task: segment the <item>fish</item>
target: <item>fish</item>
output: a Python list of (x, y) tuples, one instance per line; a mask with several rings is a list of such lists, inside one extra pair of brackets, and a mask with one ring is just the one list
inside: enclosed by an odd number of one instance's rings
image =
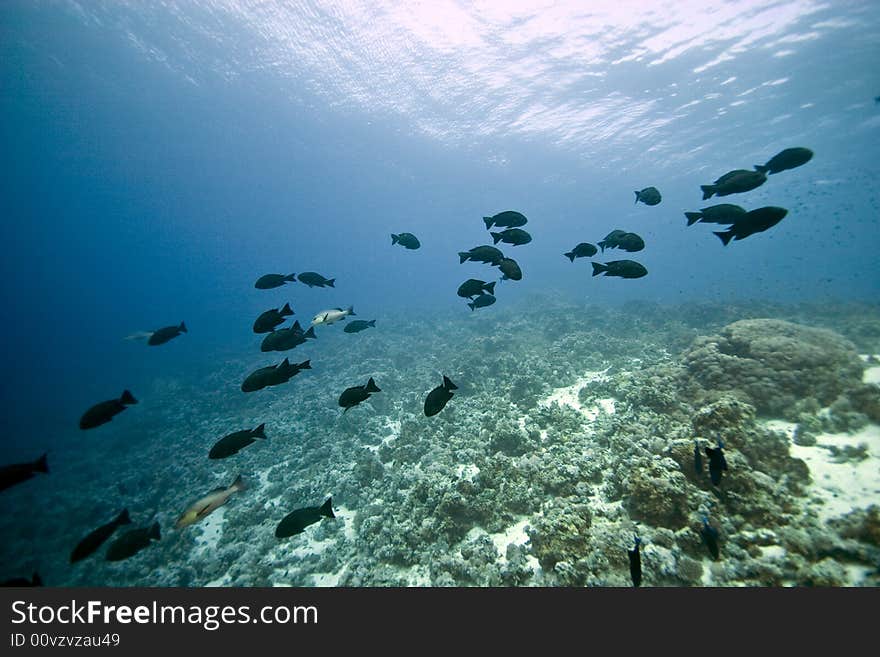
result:
[(629, 559), (631, 579), (634, 587), (639, 587), (642, 579), (642, 574), (640, 552), (640, 546), (641, 540), (638, 536), (634, 536), (634, 545), (633, 549), (627, 551)]
[(284, 517), (276, 528), (275, 535), (278, 538), (283, 538), (295, 535), (301, 533), (309, 526), (320, 521), (324, 517), (331, 518), (335, 518), (332, 508), (332, 496), (321, 507), (307, 507), (295, 510)]
[(504, 257), (503, 253), (498, 249), (492, 246), (482, 245), (473, 248), (469, 251), (458, 253), (461, 265), (468, 260), (476, 262), (481, 262), (490, 264), (494, 266), (499, 265)]
[(75, 563), (89, 556), (97, 550), (115, 531), (118, 527), (131, 523), (130, 517), (127, 509), (123, 509), (114, 519), (90, 532), (79, 542), (73, 550), (70, 556), (70, 564)]
[(209, 459), (219, 459), (228, 457), (237, 453), (242, 449), (253, 443), (259, 438), (265, 440), (267, 438), (264, 432), (265, 425), (264, 423), (253, 429), (236, 431), (223, 437), (214, 444), (209, 452)]
[(22, 577), (5, 580), (0, 584), (0, 587), (40, 587), (44, 586), (42, 579), (36, 570), (30, 579)]
[(88, 409), (82, 416), (79, 422), (79, 427), (83, 430), (91, 429), (111, 421), (113, 417), (123, 411), (130, 405), (138, 403), (130, 391), (125, 389), (119, 399), (113, 399), (101, 402)]
[(309, 339), (316, 339), (316, 335), (312, 326), (307, 331), (303, 331), (297, 320), (293, 326), (268, 333), (261, 343), (261, 352), (278, 351), (286, 351), (304, 343)]
[(508, 228), (520, 227), (526, 224), (528, 220), (524, 215), (516, 211), (505, 211), (490, 217), (482, 217), (487, 230), (494, 226)]
[(218, 487), (189, 506), (178, 519), (175, 524), (175, 528), (181, 529), (191, 525), (203, 519), (218, 508), (226, 503), (228, 499), (233, 493), (245, 490), (246, 487), (240, 473), (233, 482), (227, 487)]
[(380, 392), (381, 390), (376, 384), (372, 376), (368, 381), (366, 385), (350, 387), (343, 391), (339, 398), (338, 405), (344, 409), (343, 413), (355, 406), (368, 399), (372, 393)]
[(598, 252), (598, 248), (594, 245), (590, 243), (578, 243), (570, 252), (564, 253), (564, 256), (568, 257), (572, 263), (575, 258), (590, 257), (594, 255)]
[(786, 208), (767, 206), (750, 211), (725, 231), (717, 231), (713, 233), (719, 237), (725, 246), (732, 240), (741, 240), (753, 234), (765, 231), (779, 223), (788, 213)]
[(315, 272), (306, 272), (299, 274), (298, 281), (304, 283), (309, 287), (335, 287), (335, 279), (327, 279), (321, 275)]
[(698, 441), (695, 440), (694, 443), (693, 458), (694, 456), (694, 465), (695, 471), (698, 475), (702, 475), (702, 455), (700, 450)]
[(261, 313), (255, 321), (253, 327), (253, 332), (257, 334), (273, 332), (277, 326), (285, 321), (284, 318), (295, 313), (287, 302), (281, 309), (271, 309)]
[(170, 326), (161, 328), (153, 332), (147, 340), (147, 344), (151, 346), (157, 346), (168, 342), (182, 333), (189, 332), (184, 322), (183, 321), (177, 326)]
[(392, 245), (396, 244), (400, 244), (407, 249), (412, 250), (418, 249), (421, 246), (419, 241), (412, 233), (404, 232), (396, 235), (391, 233)]
[(513, 280), (518, 281), (522, 279), (523, 275), (521, 270), (517, 262), (511, 258), (504, 257), (497, 265), (503, 275), (501, 280)]
[(371, 327), (375, 327), (376, 320), (351, 320), (344, 326), (343, 331), (347, 333), (357, 333)]
[(727, 463), (723, 453), (723, 443), (718, 439), (716, 448), (705, 447), (705, 452), (709, 460), (708, 467), (712, 484), (716, 486), (720, 484), (723, 472), (728, 470)]
[(43, 473), (48, 474), (49, 470), (47, 462), (47, 455), (45, 452), (41, 457), (32, 462), (10, 464), (0, 467), (0, 491), (1, 491), (28, 480), (32, 478), (36, 473)]
[(159, 522), (154, 522), (152, 526), (133, 529), (126, 531), (110, 544), (106, 554), (106, 561), (119, 561), (129, 558), (150, 545), (153, 540), (159, 540), (161, 539)]
[(273, 382), (269, 385), (277, 385), (288, 382), (292, 377), (297, 375), (301, 371), (305, 369), (311, 369), (310, 359), (298, 364), (292, 364), (286, 359), (282, 363), (277, 366), (273, 375)]
[(429, 392), (425, 400), (424, 407), (424, 412), (427, 417), (433, 416), (439, 413), (453, 396), (452, 390), (458, 390), (457, 386), (447, 377), (444, 374), (442, 385), (438, 386)]
[(481, 294), (472, 301), (467, 304), (471, 309), (472, 311), (476, 308), (480, 308), (490, 306), (496, 302), (496, 297), (490, 294)]
[(635, 202), (636, 204), (640, 201), (649, 206), (654, 206), (660, 203), (662, 198), (658, 189), (652, 186), (634, 192), (636, 197)]
[(627, 232), (619, 229), (615, 229), (608, 234), (604, 239), (599, 241), (598, 244), (604, 254), (605, 248), (615, 248), (618, 244), (618, 240), (623, 236), (627, 234)]
[(710, 199), (713, 195), (722, 196), (750, 191), (762, 185), (766, 180), (766, 174), (760, 171), (740, 170), (734, 170), (725, 174), (718, 179), (711, 185), (700, 185), (703, 195), (702, 200)]
[(718, 535), (718, 531), (709, 524), (708, 517), (703, 516), (703, 525), (700, 531), (701, 536), (711, 555), (713, 560), (717, 561), (719, 557)]
[[(272, 365), (257, 369), (249, 374), (242, 383), (241, 388), (242, 392), (253, 392), (275, 384), (276, 377), (275, 372), (277, 365)], [(284, 362), (288, 362), (286, 358)]]
[(276, 274), (267, 274), (260, 277), (255, 283), (255, 288), (260, 289), (271, 289), (279, 287), (283, 285), (287, 282), (296, 282), (296, 275), (292, 273), (288, 275)]
[(800, 147), (786, 149), (773, 156), (765, 165), (755, 165), (754, 169), (762, 173), (773, 174), (801, 166), (811, 160), (814, 152), (807, 148)]
[(523, 245), (532, 241), (531, 235), (527, 232), (519, 228), (510, 228), (500, 232), (490, 232), (490, 233), (496, 245), (499, 241), (513, 245)]
[(697, 212), (684, 212), (687, 219), (687, 225), (690, 226), (697, 222), (725, 224), (733, 224), (739, 219), (745, 216), (747, 211), (740, 206), (732, 204), (721, 204), (704, 208)]
[(624, 251), (631, 252), (637, 252), (644, 249), (645, 244), (642, 238), (638, 235), (632, 232), (628, 232), (617, 239), (616, 247)]
[(457, 291), (457, 295), (464, 298), (472, 298), (481, 294), (484, 290), (489, 294), (494, 294), (495, 282), (488, 283), (484, 281), (476, 279), (469, 279), (460, 285)]
[(330, 325), (350, 315), (354, 316), (356, 314), (353, 310), (353, 306), (349, 306), (348, 309), (336, 308), (322, 311), (314, 316), (311, 325), (313, 326), (321, 324)]
[(611, 261), (605, 264), (592, 261), (593, 271), (592, 277), (603, 273), (606, 277), (610, 276), (631, 279), (643, 277), (648, 273), (646, 268), (638, 262), (630, 260), (621, 260), (617, 261)]

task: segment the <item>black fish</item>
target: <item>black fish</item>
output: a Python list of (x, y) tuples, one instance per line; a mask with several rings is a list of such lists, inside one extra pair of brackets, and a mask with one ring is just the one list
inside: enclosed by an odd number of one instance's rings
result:
[(161, 540), (159, 523), (155, 522), (151, 527), (138, 528), (126, 531), (115, 540), (109, 547), (106, 554), (106, 561), (119, 561), (130, 557), (150, 545), (151, 540)]
[(732, 204), (721, 204), (704, 208), (697, 212), (684, 212), (687, 219), (687, 225), (690, 226), (697, 222), (724, 224), (732, 224), (746, 215), (746, 210), (740, 206)]
[(94, 428), (112, 420), (114, 416), (125, 410), (128, 405), (136, 404), (137, 401), (129, 390), (125, 390), (119, 399), (113, 399), (98, 403), (87, 410), (80, 419), (79, 426), (83, 430)]
[(569, 252), (563, 254), (573, 262), (575, 258), (586, 257), (590, 257), (594, 255), (598, 252), (598, 248), (594, 245), (589, 243), (579, 243)]
[(755, 165), (755, 170), (769, 174), (773, 174), (798, 167), (808, 162), (813, 156), (813, 152), (809, 149), (800, 147), (786, 149), (775, 155), (764, 165)]
[(771, 206), (767, 206), (750, 211), (742, 218), (738, 220), (727, 230), (714, 232), (721, 240), (725, 246), (733, 239), (740, 240), (756, 233), (765, 231), (779, 223), (786, 216), (788, 211), (784, 208)]
[(727, 463), (723, 453), (723, 444), (719, 439), (717, 448), (706, 447), (705, 452), (709, 459), (708, 467), (712, 484), (718, 486), (722, 478), (723, 471), (728, 471)]
[(371, 327), (375, 327), (376, 320), (351, 320), (344, 326), (343, 331), (347, 333), (357, 333)]
[(183, 333), (188, 332), (187, 327), (183, 321), (177, 326), (172, 326), (164, 327), (153, 332), (150, 336), (147, 342), (148, 345), (155, 346), (163, 344)]
[(468, 279), (458, 287), (457, 295), (464, 298), (472, 298), (481, 294), (484, 290), (490, 294), (494, 294), (494, 289), (497, 282), (487, 283), (484, 281), (476, 279)]
[(592, 276), (596, 276), (602, 273), (606, 276), (618, 277), (630, 279), (639, 278), (644, 276), (648, 273), (645, 267), (639, 263), (631, 260), (621, 260), (617, 261), (611, 261), (604, 264), (602, 263), (592, 262), (593, 270)]
[(698, 475), (702, 475), (702, 455), (700, 451), (698, 442), (695, 439), (694, 444), (693, 456), (694, 458), (694, 465), (695, 471)]
[(640, 547), (641, 540), (638, 536), (634, 536), (634, 545), (633, 549), (627, 551), (629, 557), (630, 571), (632, 582), (634, 587), (639, 587), (642, 579), (642, 574), (640, 554)]
[(43, 454), (40, 458), (33, 462), (11, 464), (0, 467), (0, 491), (4, 490), (33, 477), (35, 473), (40, 472), (48, 474), (47, 454)]
[(253, 327), (253, 332), (258, 334), (271, 332), (274, 331), (275, 327), (284, 322), (284, 318), (295, 313), (287, 302), (281, 309), (271, 309), (261, 313), (255, 321)]
[(420, 242), (413, 234), (405, 232), (397, 235), (391, 233), (392, 245), (399, 243), (407, 249), (414, 250), (420, 248)]
[(490, 232), (490, 233), (496, 245), (499, 241), (513, 245), (522, 245), (531, 242), (532, 238), (528, 232), (519, 228), (510, 228), (500, 232)]
[(131, 523), (127, 509), (123, 509), (115, 519), (99, 527), (88, 534), (79, 542), (70, 555), (70, 563), (74, 563), (87, 557), (96, 551), (113, 533), (120, 526)]
[(267, 274), (260, 277), (255, 284), (255, 288), (260, 289), (270, 289), (279, 287), (285, 284), (285, 282), (296, 282), (296, 275), (292, 273), (288, 275), (276, 274)]
[(305, 333), (297, 321), (293, 326), (287, 328), (274, 331), (266, 335), (261, 344), (261, 352), (278, 351), (285, 351), (305, 343), (307, 339), (316, 339), (316, 335), (312, 326)]
[(447, 377), (443, 375), (443, 384), (430, 391), (426, 398), (424, 406), (424, 414), (429, 417), (435, 415), (441, 411), (453, 396), (452, 390), (456, 390), (457, 386)]
[(502, 273), (502, 280), (513, 280), (518, 281), (522, 279), (523, 275), (521, 270), (517, 262), (511, 258), (504, 257), (497, 265)]
[(490, 294), (481, 294), (472, 301), (467, 304), (471, 309), (472, 311), (476, 308), (480, 308), (490, 306), (496, 302), (496, 297)]
[(642, 250), (645, 246), (643, 239), (638, 235), (632, 232), (628, 232), (617, 238), (616, 247), (627, 252), (637, 252)]
[(490, 217), (483, 217), (487, 230), (493, 226), (508, 228), (520, 227), (526, 224), (528, 220), (523, 214), (515, 211), (505, 211)]
[(766, 174), (760, 171), (740, 170), (734, 170), (725, 174), (718, 179), (711, 185), (700, 185), (703, 195), (703, 200), (710, 198), (714, 195), (723, 196), (750, 191), (762, 185), (766, 180)]
[(253, 443), (258, 439), (265, 439), (267, 438), (264, 432), (265, 425), (264, 423), (251, 430), (242, 430), (234, 432), (225, 436), (216, 442), (212, 447), (209, 453), (209, 459), (219, 459), (228, 457), (237, 453), (242, 449)]
[(487, 263), (494, 265), (499, 265), (504, 257), (503, 253), (498, 249), (492, 246), (485, 245), (472, 248), (470, 251), (458, 253), (461, 264), (468, 260)]
[(344, 413), (351, 408), (359, 404), (369, 398), (371, 393), (380, 392), (381, 390), (375, 383), (374, 379), (371, 376), (366, 385), (347, 388), (340, 396), (338, 401), (338, 405), (344, 408)]
[(272, 382), (268, 385), (277, 385), (288, 382), (294, 376), (304, 369), (311, 369), (310, 359), (298, 364), (290, 364), (286, 358), (282, 363), (277, 366), (272, 376)]
[(606, 248), (616, 248), (618, 244), (618, 240), (622, 237), (627, 234), (627, 231), (617, 229), (610, 232), (604, 239), (599, 241), (598, 244), (603, 253)]
[(640, 191), (634, 191), (636, 198), (635, 203), (642, 202), (650, 206), (658, 205), (661, 201), (661, 194), (654, 186), (645, 188)]
[(718, 531), (708, 523), (708, 518), (704, 516), (703, 519), (703, 525), (700, 532), (704, 542), (708, 549), (713, 559), (717, 561), (719, 557), (718, 535)]
[(22, 577), (9, 579), (0, 583), (0, 587), (41, 587), (44, 585), (40, 575), (36, 572), (34, 572), (30, 580)]
[(336, 517), (332, 509), (332, 496), (320, 507), (308, 507), (295, 510), (284, 517), (277, 527), (274, 535), (279, 538), (287, 537), (301, 533), (309, 526), (320, 521), (323, 517), (334, 518)]
[(335, 279), (327, 279), (321, 275), (315, 272), (305, 272), (298, 275), (298, 280), (310, 287), (334, 287)]

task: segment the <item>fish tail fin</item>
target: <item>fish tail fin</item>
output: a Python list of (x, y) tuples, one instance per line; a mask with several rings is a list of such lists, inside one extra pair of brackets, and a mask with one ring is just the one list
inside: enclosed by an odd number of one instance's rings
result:
[(177, 329), (181, 332), (187, 333), (188, 331), (184, 321), (182, 321)]
[(243, 480), (242, 476), (243, 475), (239, 474), (229, 487), (237, 491), (244, 491), (247, 487)]
[(458, 388), (448, 377), (444, 375), (443, 378), (443, 385), (444, 389), (449, 390), (457, 390)]
[(608, 268), (606, 264), (596, 262), (592, 262), (593, 271), (592, 276), (596, 276), (608, 270)]
[(684, 212), (687, 219), (687, 225), (690, 226), (699, 221), (703, 216), (702, 212)]
[(316, 339), (316, 335), (314, 331), (314, 327), (312, 325), (304, 334), (304, 338), (309, 338)]
[(469, 259), (471, 253), (467, 252), (459, 252), (458, 254), (460, 258), (460, 264), (462, 264)]
[(292, 273), (284, 277), (284, 281), (294, 282), (296, 281), (296, 277), (295, 273)]
[(297, 368), (301, 370), (302, 369), (312, 369), (310, 364), (310, 360), (307, 360), (297, 365)]
[(491, 228), (493, 223), (493, 218), (491, 217), (483, 217), (483, 220), (486, 226), (487, 230)]
[(715, 185), (701, 185), (700, 187), (703, 193), (702, 200), (706, 200), (712, 197), (715, 192)]
[(381, 390), (376, 384), (372, 376), (368, 381), (365, 389), (368, 392), (380, 392)]
[(353, 309), (353, 307), (354, 306), (350, 305), (347, 310), (348, 314), (352, 316), (356, 316), (356, 314)]
[(770, 168), (765, 165), (754, 165), (754, 169), (759, 172), (764, 173), (768, 172), (766, 171)]
[(487, 293), (494, 295), (494, 290), (496, 283), (497, 282), (492, 282), (485, 285), (485, 289), (489, 292)]
[(332, 496), (319, 508), (319, 513), (324, 516), (331, 518), (335, 518), (336, 517), (332, 509)]
[(131, 524), (131, 520), (129, 514), (128, 509), (124, 508), (119, 514), (116, 519), (114, 523), (118, 525)]
[(473, 311), (475, 308), (475, 303), (471, 302), (467, 303), (467, 304), (470, 308)]
[(564, 256), (569, 258), (571, 262), (573, 262), (575, 258), (575, 256), (574, 252), (566, 252), (568, 253), (564, 253)]
[(396, 244), (399, 240), (399, 235), (391, 234), (392, 241), (392, 245)]
[(294, 314), (294, 312), (291, 308), (288, 301), (283, 307), (280, 311), (279, 314), (282, 316), (289, 316)]
[(493, 244), (497, 244), (502, 238), (501, 234), (500, 233), (496, 233), (490, 232), (490, 234), (493, 238)]
[(733, 231), (726, 231), (720, 232), (714, 232), (714, 234), (719, 237), (725, 246), (729, 244), (734, 235)]
[(154, 522), (150, 529), (148, 536), (155, 540), (161, 540), (160, 527), (159, 522)]
[(639, 201), (640, 197), (640, 193), (639, 191), (635, 191), (635, 203), (637, 203)]
[(120, 400), (123, 404), (135, 404), (139, 402), (135, 399), (130, 391), (127, 389), (123, 391)]
[(376, 320), (375, 319), (367, 322), (367, 325), (371, 327), (375, 327)]
[[(265, 427), (265, 423), (261, 423), (259, 426), (252, 430), (251, 435), (256, 438), (265, 439), (267, 438), (264, 431)], [(284, 360), (287, 361), (287, 359)]]
[(334, 279), (330, 279), (326, 281), (325, 280), (325, 285), (330, 287), (334, 287), (335, 289), (335, 277)]
[(41, 457), (34, 462), (32, 468), (35, 472), (36, 471), (42, 472), (48, 474), (49, 470), (47, 460), (47, 453), (44, 453)]

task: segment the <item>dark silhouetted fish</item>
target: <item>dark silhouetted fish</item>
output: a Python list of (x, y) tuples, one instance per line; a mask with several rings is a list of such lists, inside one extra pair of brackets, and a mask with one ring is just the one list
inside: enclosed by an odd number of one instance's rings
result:
[(468, 279), (458, 287), (457, 295), (464, 298), (471, 298), (479, 295), (484, 291), (490, 294), (494, 294), (495, 282), (488, 283), (484, 281), (476, 279)]
[(284, 517), (277, 527), (274, 535), (279, 538), (287, 537), (301, 533), (309, 526), (320, 521), (324, 517), (331, 518), (335, 518), (332, 508), (332, 498), (329, 498), (322, 506), (308, 507), (295, 510)]
[(487, 230), (494, 226), (498, 227), (507, 228), (521, 227), (527, 223), (527, 218), (521, 213), (514, 211), (505, 211), (490, 217), (483, 217)]
[(642, 250), (645, 246), (643, 239), (638, 235), (632, 232), (628, 232), (617, 238), (616, 247), (627, 252), (637, 252)]
[(286, 358), (282, 363), (277, 366), (273, 375), (273, 382), (269, 385), (277, 385), (288, 382), (292, 377), (297, 375), (301, 371), (307, 369), (311, 369), (310, 360), (303, 361), (302, 363), (296, 364), (290, 364)]
[(258, 439), (265, 439), (267, 438), (264, 432), (265, 424), (263, 423), (254, 429), (237, 431), (227, 435), (222, 438), (215, 443), (210, 450), (209, 455), (209, 459), (219, 459), (228, 457), (237, 453), (242, 449), (253, 443)]
[(769, 174), (773, 174), (798, 167), (808, 162), (813, 156), (813, 152), (809, 149), (800, 147), (786, 149), (775, 155), (764, 165), (754, 165), (757, 171)]
[(718, 532), (715, 528), (710, 525), (707, 517), (703, 516), (703, 525), (700, 532), (701, 536), (713, 559), (717, 561), (719, 557)]
[(594, 255), (598, 252), (598, 248), (594, 245), (589, 243), (579, 243), (569, 252), (563, 254), (573, 262), (575, 258), (590, 257)]
[(740, 170), (734, 170), (725, 174), (718, 179), (711, 185), (700, 185), (703, 195), (703, 200), (710, 199), (713, 195), (722, 196), (750, 191), (762, 185), (766, 180), (766, 174), (760, 171)]
[(284, 322), (286, 317), (295, 314), (288, 302), (281, 309), (271, 309), (261, 313), (255, 321), (253, 327), (254, 333), (260, 334), (274, 331), (275, 327)]
[(698, 475), (702, 475), (702, 455), (699, 446), (698, 441), (695, 440), (694, 443), (693, 458), (694, 456), (694, 467), (695, 471)]
[(407, 249), (412, 250), (420, 248), (420, 242), (413, 234), (405, 232), (396, 235), (391, 233), (392, 245), (399, 243)]
[(724, 224), (732, 224), (744, 217), (747, 211), (743, 208), (737, 205), (729, 204), (720, 204), (713, 206), (707, 207), (698, 212), (684, 212), (687, 219), (687, 225), (690, 226), (697, 222)]
[(42, 579), (36, 571), (33, 574), (31, 579), (23, 578), (24, 577), (8, 579), (0, 583), (0, 587), (41, 587), (44, 585)]
[(0, 467), (0, 491), (1, 491), (28, 480), (33, 477), (36, 473), (40, 472), (48, 474), (47, 454), (43, 454), (37, 461), (21, 463), (11, 464)]
[(305, 272), (298, 275), (298, 281), (303, 283), (310, 287), (335, 287), (335, 279), (327, 279), (321, 275), (315, 272)]
[(371, 327), (375, 327), (376, 320), (351, 320), (344, 326), (343, 331), (347, 333), (357, 333)]
[(593, 271), (592, 277), (604, 273), (605, 276), (626, 278), (631, 279), (643, 277), (648, 273), (646, 268), (638, 262), (630, 260), (621, 260), (617, 261), (611, 261), (605, 264), (592, 261)]
[(297, 320), (293, 326), (268, 333), (261, 343), (261, 352), (278, 351), (286, 351), (304, 343), (309, 339), (316, 339), (316, 335), (312, 326), (307, 331), (303, 331)]
[(728, 469), (727, 463), (723, 453), (723, 444), (719, 438), (716, 448), (705, 447), (705, 452), (709, 459), (708, 467), (712, 484), (718, 486), (721, 481), (723, 472)]
[(233, 482), (227, 487), (218, 487), (189, 506), (185, 512), (176, 520), (175, 528), (181, 529), (202, 520), (215, 510), (226, 503), (228, 499), (233, 493), (245, 490), (246, 487), (240, 473)]
[(741, 240), (753, 234), (765, 231), (779, 223), (787, 214), (787, 209), (773, 206), (767, 206), (750, 211), (725, 231), (714, 232), (721, 240), (725, 246), (732, 240)]
[(435, 415), (441, 411), (453, 396), (452, 390), (456, 390), (457, 386), (447, 377), (443, 375), (443, 384), (430, 391), (426, 398), (424, 406), (424, 414), (429, 417)]
[(640, 552), (640, 546), (641, 540), (638, 536), (634, 536), (634, 548), (628, 551), (631, 579), (634, 587), (639, 587), (642, 579), (642, 574)]
[(374, 379), (371, 376), (366, 385), (350, 387), (343, 391), (338, 400), (338, 405), (344, 408), (344, 413), (351, 408), (359, 404), (369, 398), (371, 393), (380, 392), (381, 390), (375, 383)]
[(143, 549), (149, 546), (152, 540), (161, 540), (159, 523), (155, 522), (152, 526), (129, 530), (120, 535), (116, 540), (111, 543), (107, 551), (106, 556), (106, 561), (118, 561), (126, 559), (134, 555)]
[(187, 327), (183, 321), (177, 326), (172, 326), (164, 327), (153, 332), (148, 339), (147, 344), (151, 346), (157, 346), (168, 342), (182, 333), (188, 332)]
[(604, 239), (599, 241), (598, 244), (603, 253), (606, 248), (616, 248), (618, 245), (618, 240), (627, 234), (627, 231), (617, 229), (610, 232)]
[(472, 301), (467, 304), (471, 309), (472, 311), (476, 308), (481, 308), (489, 306), (496, 302), (496, 297), (490, 294), (481, 294)]
[(75, 563), (87, 557), (96, 551), (114, 532), (118, 527), (131, 523), (127, 508), (123, 509), (115, 519), (97, 528), (84, 537), (75, 547), (70, 556), (70, 563)]
[(279, 287), (283, 285), (287, 282), (296, 282), (296, 275), (292, 273), (288, 275), (276, 274), (267, 274), (262, 276), (256, 281), (255, 288), (260, 289), (270, 289)]
[(130, 391), (124, 390), (120, 398), (104, 401), (93, 406), (86, 411), (81, 418), (79, 424), (80, 428), (84, 430), (94, 428), (112, 420), (114, 416), (125, 410), (128, 405), (136, 404), (137, 402)]
[(651, 186), (638, 191), (634, 192), (636, 197), (635, 202), (636, 204), (640, 201), (647, 205), (652, 206), (659, 204), (662, 198), (660, 192), (655, 187)]
[(484, 245), (472, 248), (469, 252), (459, 252), (460, 264), (468, 260), (487, 263), (493, 265), (499, 265), (504, 257), (503, 253), (498, 249), (492, 246)]
[(522, 279), (523, 275), (521, 270), (517, 262), (511, 258), (504, 257), (497, 265), (503, 275), (501, 280), (511, 280), (518, 281)]
[(490, 232), (496, 245), (499, 241), (513, 245), (523, 245), (531, 242), (532, 238), (528, 232), (519, 228), (512, 228), (499, 232)]

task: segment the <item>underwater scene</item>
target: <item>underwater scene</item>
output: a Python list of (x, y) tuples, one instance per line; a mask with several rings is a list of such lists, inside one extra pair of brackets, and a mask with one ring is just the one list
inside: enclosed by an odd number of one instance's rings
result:
[(880, 137), (880, 3), (853, 0), (522, 2), (348, 0), (339, 2), (14, 0), (0, 5), (0, 235), (4, 243), (0, 468), (0, 581), (10, 586), (392, 587), (860, 587), (880, 585), (880, 171), (876, 153)]

